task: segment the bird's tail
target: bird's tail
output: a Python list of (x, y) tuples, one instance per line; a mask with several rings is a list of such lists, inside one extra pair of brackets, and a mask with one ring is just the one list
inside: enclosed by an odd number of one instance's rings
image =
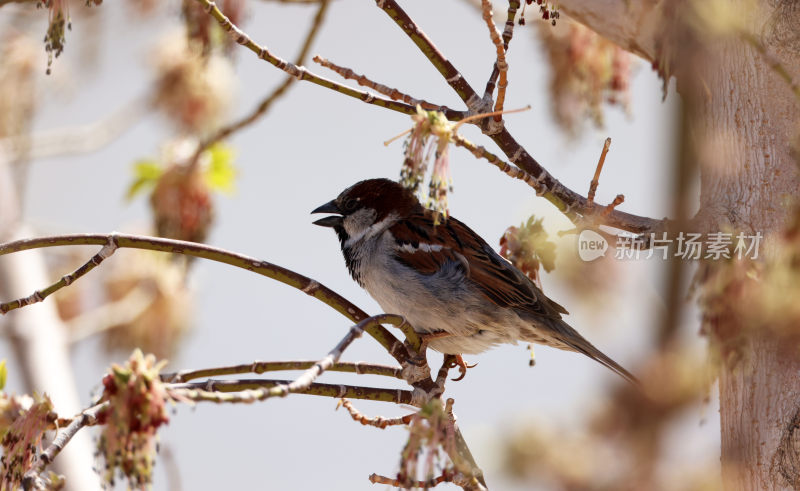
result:
[(602, 352), (584, 338), (574, 329), (561, 319), (551, 321), (549, 326), (551, 330), (548, 334), (561, 345), (556, 347), (581, 353), (600, 363), (618, 374), (634, 385), (639, 386), (639, 380), (624, 368)]

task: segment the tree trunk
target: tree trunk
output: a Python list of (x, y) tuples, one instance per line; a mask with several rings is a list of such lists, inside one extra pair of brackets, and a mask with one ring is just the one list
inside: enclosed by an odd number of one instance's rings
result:
[[(765, 237), (782, 231), (800, 193), (800, 178), (792, 152), (800, 131), (800, 102), (790, 83), (779, 75), (778, 62), (795, 82), (800, 78), (800, 3), (792, 0), (760, 0), (756, 12), (748, 13), (743, 0), (724, 0), (726, 11), (745, 16), (755, 35), (749, 42), (743, 35), (712, 39), (702, 32), (687, 36), (688, 28), (681, 19), (692, 22), (691, 1), (673, 2), (646, 0), (561, 0), (564, 9), (596, 31), (636, 53), (662, 63), (668, 58), (677, 77), (679, 90), (688, 112), (694, 159), (701, 176), (701, 208), (693, 226), (701, 232), (725, 231), (725, 226), (747, 233), (761, 232)], [(721, 321), (731, 325), (714, 325), (720, 344), (735, 342), (741, 356), (722, 361), (720, 380), (723, 483), (726, 489), (800, 489), (800, 347), (763, 330), (743, 336), (737, 319), (729, 316)], [(769, 243), (759, 251), (762, 258), (769, 253)], [(754, 45), (764, 47), (763, 54)]]

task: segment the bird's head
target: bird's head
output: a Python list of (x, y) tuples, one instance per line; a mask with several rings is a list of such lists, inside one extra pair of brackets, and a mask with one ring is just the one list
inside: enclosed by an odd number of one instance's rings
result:
[(395, 220), (404, 218), (421, 208), (419, 202), (412, 192), (398, 183), (388, 179), (369, 179), (357, 183), (341, 192), (337, 198), (314, 209), (311, 213), (330, 213), (331, 215), (315, 221), (315, 225), (334, 228), (343, 244), (350, 239), (357, 240), (369, 234), (372, 227), (379, 228), (388, 220)]

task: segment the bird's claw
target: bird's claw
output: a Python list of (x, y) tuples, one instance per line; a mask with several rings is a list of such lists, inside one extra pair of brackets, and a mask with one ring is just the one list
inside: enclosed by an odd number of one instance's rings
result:
[(468, 366), (461, 355), (454, 355), (448, 367), (453, 368), (458, 367), (460, 375), (456, 378), (450, 379), (454, 381), (459, 381), (463, 379), (466, 375), (467, 369), (477, 367), (477, 363)]

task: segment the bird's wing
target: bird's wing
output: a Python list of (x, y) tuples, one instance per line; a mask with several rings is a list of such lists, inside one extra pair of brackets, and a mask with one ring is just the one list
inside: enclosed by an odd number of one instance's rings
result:
[(445, 219), (439, 216), (439, 223), (435, 225), (435, 216), (432, 212), (426, 211), (413, 214), (405, 220), (400, 220), (389, 229), (397, 242), (395, 255), (397, 260), (423, 274), (436, 274), (449, 261), (463, 264), (469, 278), (479, 290), (498, 306), (525, 310), (536, 315), (558, 319), (567, 312), (564, 308), (544, 295), (529, 278), (496, 252), (478, 235), (463, 223), (452, 217)]

